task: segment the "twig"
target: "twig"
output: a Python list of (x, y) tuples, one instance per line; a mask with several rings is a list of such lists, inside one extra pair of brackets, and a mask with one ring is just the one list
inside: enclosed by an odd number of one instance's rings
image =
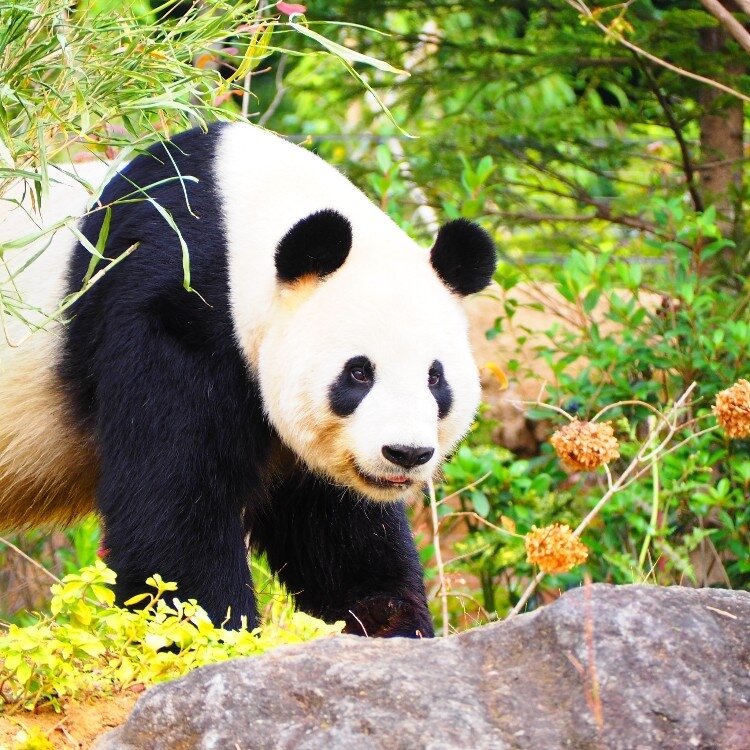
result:
[[(243, 82), (243, 90), (241, 108), (242, 118), (247, 119), (249, 112), (249, 106), (251, 91), (251, 86), (253, 71), (248, 69)], [(268, 4), (268, 0), (259, 0), (256, 12), (257, 14), (257, 22), (260, 23), (263, 19)]]
[(258, 121), (258, 125), (264, 128), (268, 121), (278, 108), (287, 90), (283, 84), (283, 80), (286, 64), (289, 58), (286, 55), (280, 58), (275, 77), (276, 92), (272, 101)]
[[(659, 456), (660, 459), (675, 452), (688, 443), (705, 434), (716, 431), (718, 428), (718, 424), (689, 435), (688, 437), (672, 446), (668, 449), (663, 451)], [(642, 476), (650, 469), (650, 464), (645, 466), (638, 472), (629, 479), (630, 480), (620, 487), (621, 491), (625, 489)]]
[(469, 484), (453, 492), (440, 500), (437, 504), (439, 506), (451, 499), (458, 496), (462, 493), (468, 490), (472, 489), (478, 485), (486, 479), (492, 474), (492, 471), (489, 471), (479, 478), (475, 480)]
[(674, 134), (680, 150), (683, 168), (689, 193), (692, 199), (694, 209), (698, 212), (703, 212), (704, 208), (702, 197), (695, 182), (695, 172), (687, 145), (680, 126), (676, 119), (669, 103), (649, 67), (639, 58), (634, 54), (640, 68), (644, 73), (664, 112), (671, 130)]
[(731, 619), (737, 620), (738, 618), (737, 616), (731, 613), (708, 605), (704, 605), (706, 609), (707, 609), (723, 616), (727, 617)]
[(544, 572), (540, 571), (528, 586), (515, 606), (507, 616), (506, 619), (510, 619), (520, 613), (536, 589), (536, 588), (545, 576)]
[[(651, 468), (652, 463), (672, 450), (664, 450), (676, 433), (683, 425), (678, 424), (676, 420), (677, 415), (685, 406), (693, 391), (698, 386), (694, 381), (675, 402), (664, 417), (664, 421), (669, 425), (667, 433), (656, 448), (650, 448), (660, 432), (660, 426), (656, 426), (654, 422), (644, 442), (633, 459), (616, 480), (608, 489), (592, 509), (578, 525), (572, 533), (573, 537), (578, 538), (589, 525), (611, 498), (615, 494), (629, 484), (629, 479), (636, 479)], [(537, 575), (528, 585), (518, 602), (505, 619), (510, 619), (521, 612), (526, 603), (546, 574), (541, 570)], [(696, 433), (687, 439), (694, 439)]]
[(535, 401), (525, 400), (509, 399), (508, 403), (519, 408), (525, 406), (536, 406), (548, 409), (557, 413), (565, 417), (570, 421), (574, 421), (575, 418), (563, 409), (550, 404), (545, 403), (538, 399)]
[(431, 479), (428, 484), (433, 532), (433, 543), (435, 559), (440, 583), (440, 588), (443, 636), (449, 636), (448, 605), (448, 593), (446, 584), (444, 568), (440, 546), (440, 539), (439, 524), (434, 484)]
[(459, 517), (464, 516), (471, 517), (490, 528), (501, 533), (503, 533), (516, 538), (522, 538), (523, 535), (518, 534), (504, 528), (498, 526), (490, 522), (474, 511), (455, 511), (443, 517), (446, 518)]
[(454, 557), (444, 562), (444, 564), (446, 567), (451, 565), (459, 561), (473, 557), (473, 556), (485, 551), (491, 547), (492, 545), (488, 543), (478, 548), (465, 553)]
[[(624, 485), (625, 481), (634, 471), (638, 465), (645, 461), (649, 464), (644, 470), (648, 470), (650, 463), (655, 457), (655, 450), (647, 455), (646, 451), (650, 446), (654, 438), (658, 433), (658, 429), (654, 429), (647, 437), (637, 454), (612, 487), (599, 501), (573, 532), (574, 537), (578, 537), (598, 514), (601, 509), (615, 493)], [(666, 421), (684, 407), (685, 402), (697, 385), (694, 381), (674, 404), (666, 416)], [(661, 446), (666, 445), (671, 439), (679, 428), (677, 424), (671, 424), (667, 437), (662, 441)]]
[[(648, 531), (644, 539), (638, 562), (640, 571), (642, 571), (651, 541), (656, 531), (656, 525), (658, 521), (660, 486), (660, 477), (658, 463), (655, 459), (651, 461), (652, 481), (652, 504), (651, 513)], [(648, 419), (651, 421), (650, 430), (654, 429), (652, 416)]]
[(569, 188), (569, 192), (553, 189), (548, 186), (519, 183), (504, 179), (504, 185), (515, 185), (539, 190), (549, 194), (555, 195), (593, 207), (595, 211), (595, 218), (618, 224), (649, 233), (657, 237), (673, 239), (667, 234), (661, 233), (654, 224), (638, 216), (622, 215), (613, 214), (611, 207), (601, 200), (588, 193), (581, 184), (557, 171), (551, 167), (551, 158), (547, 161), (542, 161), (531, 158), (526, 152), (500, 142), (498, 145), (513, 155), (520, 161), (539, 172), (548, 176)]
[(81, 747), (82, 743), (77, 740), (69, 731), (65, 725), (65, 719), (63, 719), (54, 726), (53, 731), (60, 731), (64, 736), (68, 742), (72, 747)]
[(3, 537), (0, 537), (0, 544), (3, 544), (20, 556), (29, 563), (51, 578), (55, 583), (61, 583), (60, 579), (31, 557), (18, 547)]
[(370, 638), (365, 627), (363, 623), (359, 617), (350, 609), (348, 611), (354, 618), (358, 623), (362, 629), (363, 633), (366, 638)]

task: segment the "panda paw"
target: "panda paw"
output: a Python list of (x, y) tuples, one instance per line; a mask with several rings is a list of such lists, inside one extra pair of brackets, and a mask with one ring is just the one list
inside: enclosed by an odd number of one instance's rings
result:
[(345, 613), (343, 618), (346, 622), (345, 633), (371, 637), (390, 637), (431, 638), (435, 636), (431, 619), (425, 603), (421, 601), (412, 601), (387, 595), (375, 595), (359, 601)]

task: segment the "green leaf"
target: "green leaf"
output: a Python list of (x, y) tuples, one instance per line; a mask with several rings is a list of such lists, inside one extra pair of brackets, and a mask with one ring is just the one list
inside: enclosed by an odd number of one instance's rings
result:
[(19, 682), (25, 685), (28, 682), (32, 675), (32, 669), (30, 665), (25, 661), (21, 661), (18, 665), (15, 670), (15, 676)]
[(384, 174), (388, 173), (393, 163), (392, 156), (389, 148), (384, 144), (379, 144), (375, 153), (377, 165)]
[(358, 62), (365, 64), (383, 71), (399, 75), (409, 75), (407, 71), (395, 67), (386, 62), (343, 46), (313, 31), (304, 25), (292, 20), (296, 16), (292, 15), (288, 21), (289, 25), (299, 33), (317, 42), (332, 54), (351, 64)]
[(475, 511), (485, 519), (490, 514), (490, 503), (485, 493), (474, 489), (470, 494), (471, 501)]
[(598, 288), (594, 288), (586, 296), (583, 301), (583, 307), (586, 313), (591, 313), (595, 309), (598, 303), (601, 296), (602, 290)]
[(237, 80), (244, 79), (247, 74), (256, 67), (261, 60), (269, 53), (269, 46), (274, 27), (274, 23), (270, 23), (263, 27), (261, 33), (255, 32), (247, 46), (243, 59), (237, 69), (228, 79), (228, 83)]
[(94, 583), (91, 586), (92, 593), (99, 602), (108, 606), (112, 606), (115, 602), (115, 594), (111, 589), (103, 585)]

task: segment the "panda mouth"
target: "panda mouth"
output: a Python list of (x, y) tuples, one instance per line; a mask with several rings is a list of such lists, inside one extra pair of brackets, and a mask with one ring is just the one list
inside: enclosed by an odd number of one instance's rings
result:
[(409, 487), (414, 483), (412, 479), (404, 475), (398, 475), (378, 477), (368, 474), (358, 468), (357, 472), (362, 480), (366, 483), (373, 486), (381, 488), (397, 488), (404, 489)]

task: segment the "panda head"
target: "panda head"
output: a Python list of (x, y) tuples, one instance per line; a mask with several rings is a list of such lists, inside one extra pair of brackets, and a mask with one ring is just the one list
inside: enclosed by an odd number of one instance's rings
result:
[(474, 417), (480, 395), (478, 376), (469, 345), (461, 298), (488, 285), (495, 267), (495, 247), (485, 231), (465, 220), (451, 221), (440, 230), (430, 252), (418, 247), (393, 225), (376, 237), (352, 229), (352, 224), (338, 212), (324, 209), (299, 220), (278, 243), (275, 254), (276, 288), (272, 311), (262, 334), (256, 362), (265, 410), (278, 435), (310, 469), (373, 500), (391, 501), (417, 493), (468, 429)]

